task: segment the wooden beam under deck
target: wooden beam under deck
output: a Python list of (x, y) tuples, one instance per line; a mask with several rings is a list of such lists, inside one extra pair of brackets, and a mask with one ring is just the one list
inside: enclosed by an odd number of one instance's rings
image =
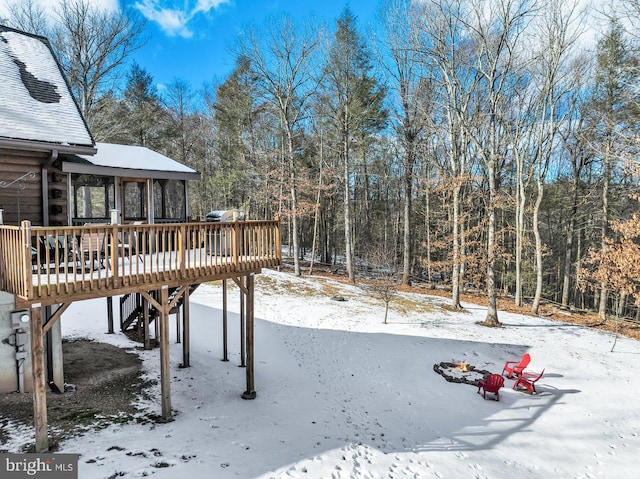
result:
[(36, 303), (46, 306), (57, 304), (97, 298), (104, 298), (121, 295), (159, 289), (161, 285), (165, 284), (172, 288), (193, 284), (198, 284), (236, 278), (239, 276), (252, 273), (257, 274), (261, 274), (262, 268), (258, 268), (240, 272), (223, 272), (218, 274), (206, 275), (196, 278), (184, 280), (179, 280), (163, 282), (155, 282), (151, 281), (145, 284), (133, 286), (124, 286), (117, 288), (110, 289), (90, 290), (83, 291), (71, 294), (63, 294), (46, 297), (40, 297), (36, 299), (30, 300), (16, 296), (16, 309), (28, 309), (30, 305)]

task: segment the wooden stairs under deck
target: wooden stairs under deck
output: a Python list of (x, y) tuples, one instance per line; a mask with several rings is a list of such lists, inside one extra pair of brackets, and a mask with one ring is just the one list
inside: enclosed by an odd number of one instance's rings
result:
[[(120, 299), (120, 307), (121, 331), (125, 333), (136, 332), (138, 341), (145, 342), (147, 333), (144, 327), (144, 306), (145, 302), (141, 294), (137, 293), (130, 293), (123, 295)], [(178, 327), (177, 342), (180, 342), (180, 324), (180, 310), (184, 301), (184, 295), (178, 299), (174, 307), (170, 310), (169, 314), (175, 314)], [(150, 326), (159, 316), (157, 311), (152, 305), (147, 303), (148, 313), (148, 321)], [(169, 302), (173, 301), (180, 288), (174, 287), (169, 289)], [(193, 284), (189, 286), (189, 296), (201, 285), (199, 284)], [(158, 291), (151, 291), (151, 296), (158, 301), (160, 300)]]

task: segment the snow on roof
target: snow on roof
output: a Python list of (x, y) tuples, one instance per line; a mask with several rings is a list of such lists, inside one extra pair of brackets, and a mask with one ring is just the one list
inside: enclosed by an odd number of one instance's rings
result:
[(145, 147), (103, 143), (96, 143), (97, 152), (94, 156), (84, 155), (77, 155), (73, 157), (68, 157), (63, 163), (63, 171), (74, 173), (138, 177), (145, 178), (159, 178), (198, 179), (200, 174), (195, 170), (159, 153)]
[(90, 133), (72, 96), (58, 64), (46, 39), (17, 31), (0, 25), (0, 76), (2, 83), (0, 90), (0, 138), (28, 140), (60, 144), (92, 146), (94, 143)]
[(125, 168), (180, 172), (195, 172), (195, 170), (159, 153), (145, 147), (103, 143), (96, 143), (98, 151), (95, 156), (78, 155), (85, 158), (95, 165), (119, 168)]

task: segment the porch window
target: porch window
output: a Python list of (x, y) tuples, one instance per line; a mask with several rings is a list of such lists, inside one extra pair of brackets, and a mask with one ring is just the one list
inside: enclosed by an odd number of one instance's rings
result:
[(155, 180), (153, 185), (154, 191), (154, 215), (156, 222), (177, 222), (186, 220), (186, 205), (185, 180)]
[(142, 220), (147, 220), (147, 212), (146, 181), (123, 181), (123, 215), (124, 219), (129, 221)]
[(115, 186), (113, 177), (105, 177), (90, 175), (73, 174), (71, 178), (73, 191), (73, 198), (74, 202), (73, 206), (74, 224), (78, 224), (88, 222), (105, 221), (109, 219), (109, 211), (115, 207)]

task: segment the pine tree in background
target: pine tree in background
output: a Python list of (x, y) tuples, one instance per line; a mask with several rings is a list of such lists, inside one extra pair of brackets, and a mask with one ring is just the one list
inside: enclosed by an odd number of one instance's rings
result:
[(236, 62), (236, 67), (223, 83), (216, 88), (215, 95), (215, 100), (211, 99), (208, 103), (213, 111), (212, 115), (213, 127), (216, 134), (214, 138), (215, 164), (211, 170), (208, 179), (211, 183), (211, 190), (218, 208), (237, 208), (246, 201), (248, 178), (250, 171), (250, 147), (248, 141), (253, 133), (251, 130), (253, 114), (253, 88), (248, 59), (241, 57)]
[[(598, 43), (595, 82), (589, 115), (592, 139), (591, 143), (596, 157), (602, 166), (600, 231), (601, 249), (605, 249), (611, 215), (610, 192), (612, 178), (618, 167), (618, 161), (629, 142), (624, 140), (629, 136), (631, 123), (635, 124), (637, 119), (635, 103), (633, 99), (633, 89), (637, 83), (638, 74), (637, 67), (637, 59), (633, 54), (620, 26), (616, 20), (612, 20), (607, 34)], [(598, 312), (601, 319), (605, 319), (607, 308), (607, 284), (603, 280), (600, 289)]]
[(120, 118), (124, 131), (122, 143), (142, 146), (157, 150), (162, 147), (161, 126), (166, 120), (165, 112), (161, 104), (161, 100), (156, 86), (151, 74), (134, 62), (129, 71), (127, 77), (126, 87), (122, 96)]
[(374, 135), (384, 127), (388, 115), (383, 106), (385, 89), (373, 75), (370, 54), (366, 44), (357, 30), (356, 18), (347, 6), (336, 22), (336, 30), (334, 40), (328, 55), (326, 69), (326, 89), (329, 96), (333, 132), (342, 164), (342, 178), (346, 267), (350, 283), (355, 283), (354, 258), (354, 250), (355, 226), (353, 222), (353, 190), (357, 175), (354, 156), (358, 151), (365, 163), (368, 148)]

